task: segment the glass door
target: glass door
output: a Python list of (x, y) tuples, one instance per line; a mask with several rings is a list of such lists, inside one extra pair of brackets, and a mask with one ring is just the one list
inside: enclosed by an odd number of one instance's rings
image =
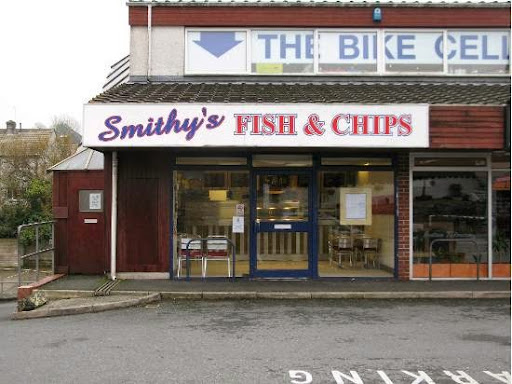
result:
[(313, 178), (310, 171), (284, 170), (272, 170), (267, 169), (253, 172), (253, 191), (252, 195), (251, 214), (253, 234), (251, 245), (251, 275), (263, 277), (313, 277), (312, 251), (313, 247), (312, 214), (312, 186)]

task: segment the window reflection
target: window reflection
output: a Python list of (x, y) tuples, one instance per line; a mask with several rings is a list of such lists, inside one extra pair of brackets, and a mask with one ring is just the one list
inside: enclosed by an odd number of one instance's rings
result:
[(428, 269), (430, 256), (433, 264), (432, 271), (432, 277), (477, 277), (476, 263), (480, 262), (480, 278), (487, 275), (487, 202), (487, 174), (483, 172), (415, 172), (413, 176), (413, 243), (414, 277), (428, 277)]
[(510, 171), (495, 171), (492, 178), (493, 214), (492, 236), (493, 264), (493, 277), (510, 277), (511, 245), (511, 204), (510, 181)]
[[(355, 276), (392, 277), (394, 270), (394, 206), (394, 189), (393, 172), (387, 171), (362, 171), (328, 171), (320, 172), (319, 181), (318, 240), (318, 268), (320, 276)], [(371, 191), (371, 206), (365, 207), (364, 211), (371, 215), (370, 225), (340, 225), (340, 214), (350, 215), (350, 207), (341, 207), (341, 193), (348, 190), (353, 194), (360, 190), (362, 194)], [(348, 204), (346, 199), (343, 204)]]
[[(175, 244), (180, 245), (180, 239), (205, 238), (209, 236), (225, 236), (235, 244), (236, 250), (236, 275), (240, 276), (248, 273), (249, 269), (249, 173), (245, 171), (239, 172), (211, 171), (176, 171), (175, 176)], [(227, 276), (227, 271), (224, 263), (208, 262), (208, 276)], [(233, 216), (239, 216), (241, 207), (243, 208), (244, 224), (244, 233), (233, 233)], [(199, 261), (191, 264), (193, 276), (200, 276), (202, 265)], [(181, 251), (177, 248), (175, 252), (174, 264), (176, 273), (177, 263), (177, 256)]]

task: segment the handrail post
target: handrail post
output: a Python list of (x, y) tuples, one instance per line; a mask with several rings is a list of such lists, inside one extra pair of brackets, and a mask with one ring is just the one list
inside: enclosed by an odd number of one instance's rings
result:
[(51, 248), (53, 248), (52, 253), (52, 274), (55, 274), (55, 223), (52, 223), (51, 225), (52, 229), (51, 240)]
[(232, 275), (231, 279), (234, 283), (236, 281), (235, 276), (236, 278), (235, 273), (236, 270), (235, 265), (236, 261), (236, 257), (235, 252), (236, 254), (236, 249), (234, 243), (230, 240), (228, 238), (228, 240), (230, 243), (232, 250), (233, 259), (232, 266), (233, 272), (232, 270)]
[(437, 239), (435, 239), (431, 242), (430, 246), (429, 259), (429, 282), (433, 281), (432, 280), (432, 257), (433, 245)]
[[(40, 255), (50, 252), (52, 253), (51, 258), (52, 268), (51, 272), (55, 273), (55, 240), (54, 242), (55, 234), (55, 221), (53, 220), (48, 221), (26, 224), (18, 225), (17, 236), (18, 264), (18, 286), (22, 285), (22, 281), (21, 277), (22, 273), (22, 264), (25, 259), (36, 257), (35, 274), (36, 280), (39, 280), (40, 272)], [(35, 237), (36, 243), (34, 252), (25, 253), (22, 249), (21, 242), (21, 234), (25, 228), (29, 228), (30, 227), (35, 227)], [(51, 236), (50, 241), (47, 247), (42, 247), (40, 238), (41, 234), (39, 228), (44, 225), (51, 225)], [(27, 281), (23, 283), (29, 282)]]
[(39, 279), (39, 225), (38, 223), (35, 227), (36, 245), (36, 281), (40, 280)]
[(22, 263), (20, 246), (21, 241), (20, 237), (22, 225), (19, 225), (17, 231), (17, 242), (18, 262), (18, 287), (21, 286), (21, 261)]

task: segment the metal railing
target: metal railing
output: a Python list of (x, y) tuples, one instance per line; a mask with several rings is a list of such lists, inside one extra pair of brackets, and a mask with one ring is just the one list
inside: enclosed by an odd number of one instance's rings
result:
[[(235, 246), (233, 242), (229, 238), (222, 236), (212, 236), (214, 237), (198, 238), (194, 238), (188, 241), (185, 249), (186, 255), (186, 281), (190, 280), (190, 268), (191, 270), (190, 261), (190, 244), (195, 242), (195, 243), (199, 242), (201, 245), (201, 250), (207, 249), (206, 250), (208, 253), (208, 241), (226, 241), (229, 245), (231, 249), (232, 260), (231, 265), (232, 270), (231, 273), (231, 280), (235, 282), (235, 275), (236, 255)], [(201, 277), (205, 280), (205, 275)]]
[(446, 242), (462, 243), (463, 242), (470, 243), (474, 244), (474, 245), (477, 255), (473, 257), (475, 258), (477, 266), (477, 280), (480, 280), (480, 271), (481, 253), (478, 252), (478, 245), (476, 241), (472, 239), (456, 238), (451, 239), (435, 239), (431, 242), (430, 246), (429, 259), (429, 281), (432, 281), (432, 262), (433, 246), (435, 243)]
[[(55, 229), (54, 225), (55, 221), (48, 221), (25, 224), (18, 226), (17, 234), (18, 246), (18, 286), (35, 281), (39, 281), (41, 263), (40, 260), (41, 255), (51, 252), (51, 267), (50, 272), (54, 274), (55, 262), (55, 254), (54, 252), (55, 248), (54, 241)], [(22, 244), (22, 232), (28, 228), (34, 228), (35, 232), (35, 251), (27, 253), (22, 252), (23, 247)], [(29, 261), (30, 258), (35, 258), (35, 263), (33, 275), (36, 279), (22, 280), (22, 273), (27, 271), (23, 269), (24, 261)], [(42, 231), (39, 229), (45, 226), (51, 226), (51, 235), (46, 248), (41, 249), (41, 240)], [(31, 267), (27, 270), (31, 272)]]

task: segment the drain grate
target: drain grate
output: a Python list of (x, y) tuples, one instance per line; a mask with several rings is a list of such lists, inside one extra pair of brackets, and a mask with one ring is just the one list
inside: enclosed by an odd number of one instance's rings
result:
[(94, 291), (94, 296), (109, 296), (114, 287), (116, 287), (120, 282), (120, 280), (109, 280), (103, 284)]

